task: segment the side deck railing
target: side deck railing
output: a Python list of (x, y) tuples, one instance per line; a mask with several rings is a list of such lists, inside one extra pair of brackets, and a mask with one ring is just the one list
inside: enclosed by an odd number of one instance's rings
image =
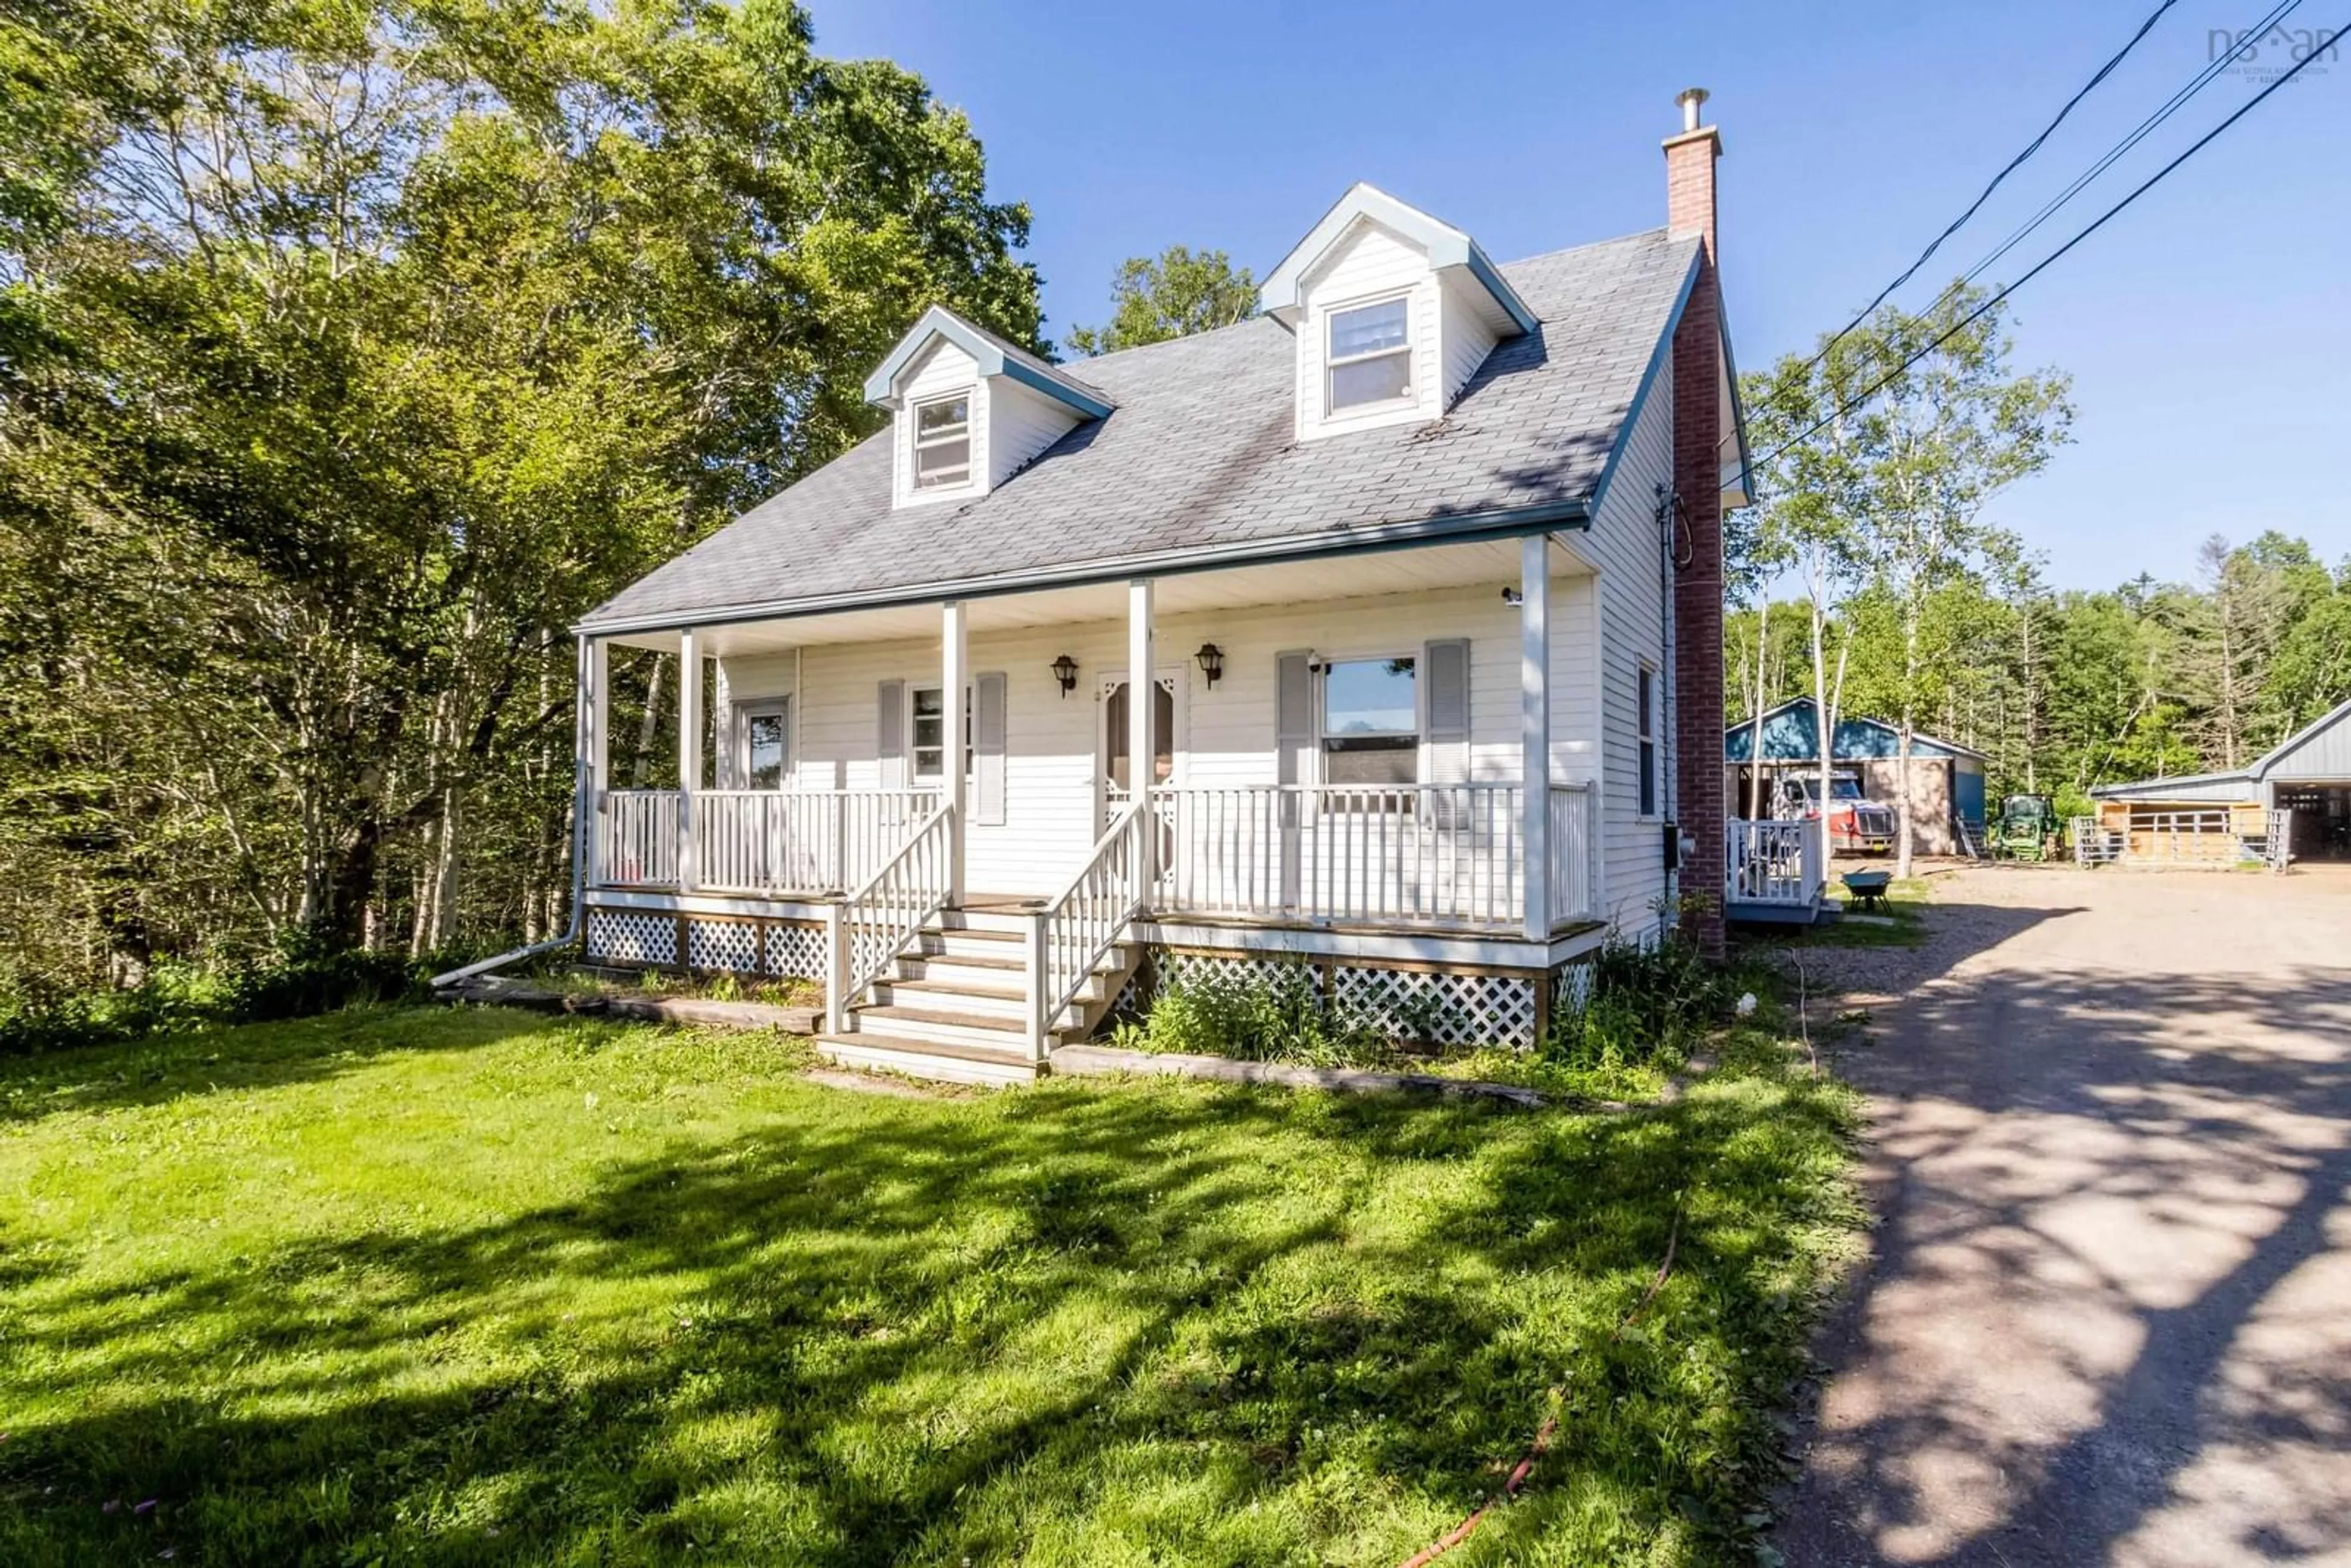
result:
[(1824, 845), (1825, 823), (1818, 820), (1752, 821), (1733, 819), (1725, 823), (1727, 896), (1731, 902), (1802, 907), (1816, 904), (1824, 885), (1827, 858)]
[(1552, 925), (1557, 926), (1593, 917), (1591, 888), (1594, 789), (1589, 783), (1562, 784), (1550, 785), (1548, 887)]

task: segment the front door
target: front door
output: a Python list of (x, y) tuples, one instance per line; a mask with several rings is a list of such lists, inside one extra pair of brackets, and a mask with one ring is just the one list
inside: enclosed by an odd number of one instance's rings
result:
[[(1130, 686), (1124, 674), (1114, 674), (1105, 678), (1100, 689), (1098, 739), (1098, 789), (1103, 804), (1102, 818), (1104, 826), (1129, 795), (1131, 768), (1128, 744)], [(1162, 670), (1153, 686), (1154, 785), (1170, 783), (1174, 771), (1179, 677), (1176, 672)]]

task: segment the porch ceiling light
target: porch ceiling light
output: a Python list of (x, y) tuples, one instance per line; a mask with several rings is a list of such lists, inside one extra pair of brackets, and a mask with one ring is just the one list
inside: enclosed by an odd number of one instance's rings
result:
[(1050, 669), (1059, 684), (1061, 695), (1065, 698), (1074, 689), (1080, 668), (1071, 655), (1064, 653), (1056, 658)]
[(1212, 643), (1204, 643), (1195, 655), (1209, 686), (1213, 687), (1221, 675), (1223, 668), (1223, 651)]

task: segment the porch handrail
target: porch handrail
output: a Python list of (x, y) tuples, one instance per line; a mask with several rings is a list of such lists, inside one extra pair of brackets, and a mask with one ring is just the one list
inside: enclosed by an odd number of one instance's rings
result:
[(1161, 786), (1153, 794), (1173, 829), (1168, 870), (1152, 902), (1168, 912), (1234, 915), (1271, 915), (1306, 921), (1517, 925), (1522, 919), (1521, 788), (1515, 782), (1475, 782), (1384, 786), (1275, 784)]
[(1594, 789), (1587, 780), (1549, 785), (1549, 877), (1550, 915), (1553, 926), (1591, 918), (1592, 822)]
[(851, 1001), (865, 993), (951, 897), (952, 802), (943, 800), (932, 810), (893, 855), (864, 883), (828, 909), (828, 1023), (833, 1032), (844, 1031)]
[(1059, 894), (1031, 916), (1028, 961), (1031, 1048), (1040, 1056), (1054, 1022), (1081, 990), (1097, 965), (1143, 908), (1144, 898), (1142, 872), (1145, 815), (1139, 805), (1129, 804), (1093, 846), (1083, 866)]

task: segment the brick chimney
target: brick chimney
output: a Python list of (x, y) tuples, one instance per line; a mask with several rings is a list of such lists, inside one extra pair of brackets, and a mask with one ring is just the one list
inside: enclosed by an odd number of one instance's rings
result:
[(1669, 235), (1701, 239), (1698, 276), (1676, 333), (1672, 350), (1675, 476), (1679, 517), (1673, 531), (1677, 821), (1694, 846), (1683, 856), (1681, 892), (1706, 899), (1710, 908), (1689, 924), (1704, 953), (1718, 956), (1724, 949), (1725, 838), (1722, 515), (1721, 318), (1718, 279), (1716, 163), (1721, 150), (1718, 130), (1700, 121), (1707, 91), (1693, 87), (1678, 96), (1682, 130), (1665, 141)]

